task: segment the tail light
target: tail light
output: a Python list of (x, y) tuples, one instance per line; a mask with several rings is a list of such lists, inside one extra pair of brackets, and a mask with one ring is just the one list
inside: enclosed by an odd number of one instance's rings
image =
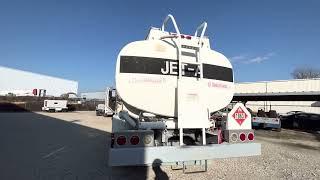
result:
[(145, 136), (143, 142), (144, 140), (144, 144), (150, 144), (152, 141), (152, 136), (148, 135)]
[(239, 137), (241, 141), (245, 141), (246, 139), (246, 135), (243, 133), (241, 133)]
[(238, 135), (236, 133), (232, 133), (231, 136), (231, 140), (232, 142), (236, 142), (238, 138)]
[(38, 93), (37, 94), (37, 89), (33, 89), (32, 94), (36, 96)]
[(249, 141), (253, 141), (254, 139), (254, 134), (253, 133), (249, 133), (248, 135), (248, 139)]
[[(190, 40), (192, 39), (192, 36), (188, 35), (186, 35), (180, 34), (181, 39), (185, 39)], [(172, 34), (175, 35), (177, 34)]]
[(124, 136), (119, 136), (117, 139), (117, 143), (118, 145), (122, 145), (126, 144), (126, 137)]
[(133, 145), (135, 145), (139, 144), (140, 138), (137, 136), (132, 136), (130, 139), (130, 143)]

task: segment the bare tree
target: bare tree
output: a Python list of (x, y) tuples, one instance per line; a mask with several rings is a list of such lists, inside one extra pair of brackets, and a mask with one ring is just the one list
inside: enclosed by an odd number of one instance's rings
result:
[(295, 69), (294, 70), (291, 74), (294, 79), (307, 79), (316, 78), (320, 78), (320, 69), (309, 67), (299, 67)]

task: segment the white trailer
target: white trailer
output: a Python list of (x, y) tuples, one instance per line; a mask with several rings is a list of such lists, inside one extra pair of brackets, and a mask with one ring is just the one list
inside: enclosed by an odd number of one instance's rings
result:
[(44, 100), (44, 106), (42, 108), (43, 111), (56, 112), (60, 112), (67, 111), (68, 109), (67, 104), (67, 100)]
[(96, 116), (103, 116), (105, 113), (105, 104), (98, 104), (96, 107)]
[(114, 88), (108, 87), (105, 92), (104, 95), (105, 100), (105, 104), (98, 104), (96, 107), (96, 115), (99, 116), (106, 116), (106, 117), (114, 115), (115, 111), (115, 108), (111, 107), (112, 105), (112, 101), (115, 100), (116, 96), (116, 90)]
[(104, 112), (104, 116), (110, 116), (114, 115), (115, 111), (115, 109), (112, 109), (111, 104), (113, 99), (114, 100), (116, 97), (116, 90), (113, 88), (108, 87), (106, 90), (105, 99)]
[[(204, 36), (207, 25), (205, 21), (196, 30), (194, 36), (181, 34), (172, 14), (165, 18), (161, 28), (151, 28), (145, 40), (130, 43), (121, 50), (117, 59), (116, 72), (116, 87), (117, 93), (122, 102), (122, 106), (118, 109), (112, 119), (111, 147), (109, 153), (109, 166), (147, 165), (156, 164), (183, 164), (183, 170), (189, 161), (207, 164), (207, 159), (249, 156), (261, 155), (261, 145), (254, 142), (254, 132), (251, 127), (251, 116), (243, 104), (236, 104), (229, 114), (219, 119), (210, 119), (210, 114), (226, 107), (232, 99), (234, 88), (232, 65), (224, 55), (211, 49), (209, 39)], [(175, 33), (164, 31), (168, 20), (171, 20), (175, 29)]]

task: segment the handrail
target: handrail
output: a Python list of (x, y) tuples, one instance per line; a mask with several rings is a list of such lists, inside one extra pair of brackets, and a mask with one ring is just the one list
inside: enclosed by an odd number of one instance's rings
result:
[(166, 35), (168, 36), (164, 36), (160, 37), (160, 40), (168, 38), (178, 38), (178, 35)]
[(176, 32), (179, 37), (180, 37), (180, 32), (177, 25), (175, 20), (173, 16), (170, 14), (168, 14), (166, 18), (164, 20), (162, 24), (161, 30), (164, 31), (166, 25), (169, 19), (171, 19), (172, 22)]
[(199, 26), (198, 26), (195, 32), (195, 35), (193, 35), (197, 37), (198, 35), (198, 29), (199, 31), (202, 27), (202, 31), (200, 37), (200, 38), (204, 38), (203, 37), (207, 27), (207, 23), (205, 22), (204, 22)]

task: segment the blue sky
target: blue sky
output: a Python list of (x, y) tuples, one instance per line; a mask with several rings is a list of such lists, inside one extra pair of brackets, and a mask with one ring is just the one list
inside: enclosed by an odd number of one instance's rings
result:
[(163, 0), (151, 1), (135, 1), (79, 0), (0, 0), (0, 66), (5, 66), (79, 81), (79, 92), (87, 91), (104, 90), (106, 86), (114, 85), (114, 74), (116, 58), (121, 48), (129, 42), (144, 39), (150, 26), (159, 27), (164, 17), (169, 13), (174, 14), (181, 31), (185, 34), (193, 34), (196, 27), (204, 20), (208, 22), (208, 26), (206, 35), (210, 37), (212, 48), (222, 53), (233, 62), (236, 82), (284, 79), (291, 78), (290, 73), (295, 67), (304, 66), (320, 67), (319, 53), (320, 49), (320, 1), (313, 0), (303, 1), (280, 1), (276, 0), (260, 1), (251, 0), (235, 1), (224, 0), (218, 1), (167, 1)]

